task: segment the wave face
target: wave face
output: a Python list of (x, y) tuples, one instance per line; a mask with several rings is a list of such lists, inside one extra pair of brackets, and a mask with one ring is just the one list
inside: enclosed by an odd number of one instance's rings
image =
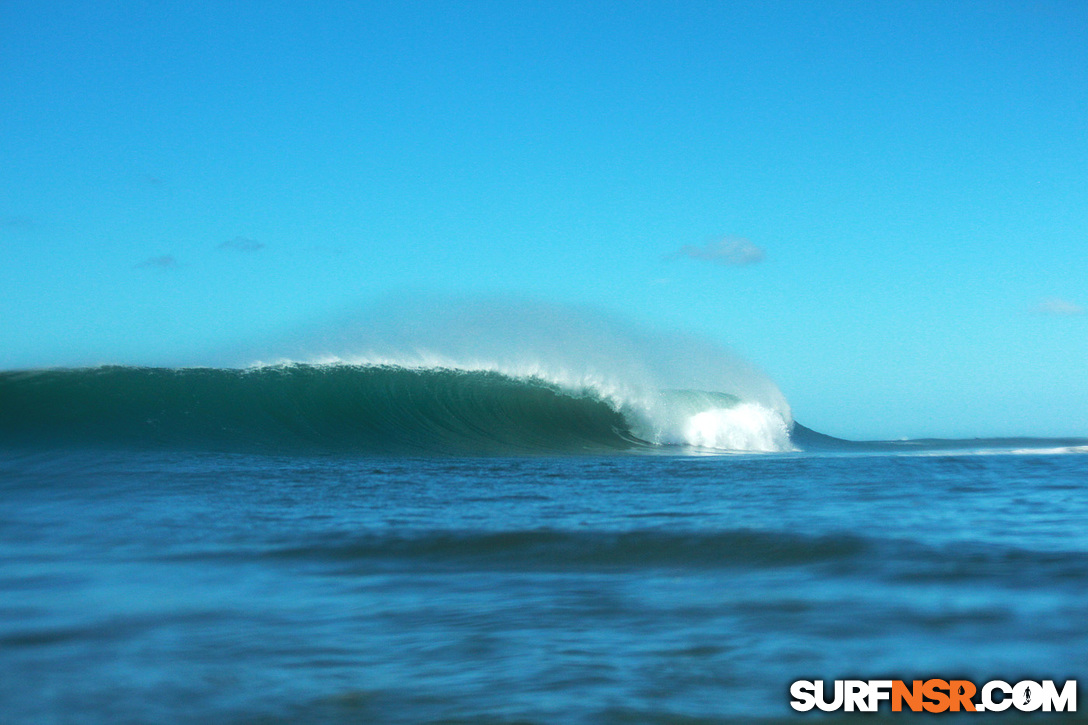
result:
[(730, 394), (689, 390), (625, 390), (583, 380), (574, 382), (495, 370), (428, 366), (334, 363), (273, 365), (248, 368), (157, 368), (116, 366), (0, 373), (0, 441), (23, 445), (120, 445), (273, 451), (330, 450), (378, 454), (503, 454), (632, 451), (790, 451), (790, 420), (769, 407)]

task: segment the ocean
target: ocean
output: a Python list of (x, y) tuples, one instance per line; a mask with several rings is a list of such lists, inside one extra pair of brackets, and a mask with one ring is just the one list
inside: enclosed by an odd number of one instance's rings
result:
[[(595, 382), (487, 369), (380, 364), (272, 365), (250, 369), (101, 367), (0, 373), (0, 723), (262, 723), (750, 723), (828, 721), (824, 714), (793, 712), (789, 684), (801, 679), (1081, 680), (1088, 676), (1088, 439), (847, 442), (808, 430), (769, 398), (752, 399), (742, 391), (685, 387), (633, 392)], [(1027, 722), (1077, 722), (1079, 713), (1027, 714)], [(1009, 721), (993, 713), (964, 719)]]

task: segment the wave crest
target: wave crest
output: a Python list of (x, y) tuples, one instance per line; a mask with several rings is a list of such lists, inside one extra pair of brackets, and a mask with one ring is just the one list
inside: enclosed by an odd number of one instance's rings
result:
[(536, 373), (518, 376), (490, 369), (339, 363), (316, 365), (295, 363), (238, 369), (109, 367), (0, 373), (0, 440), (22, 443), (75, 443), (275, 450), (306, 448), (347, 450), (383, 454), (484, 454), (640, 451), (680, 448), (704, 451), (764, 451), (789, 450), (788, 422), (774, 411), (727, 394), (692, 391), (654, 391), (620, 386), (583, 377), (557, 380)]

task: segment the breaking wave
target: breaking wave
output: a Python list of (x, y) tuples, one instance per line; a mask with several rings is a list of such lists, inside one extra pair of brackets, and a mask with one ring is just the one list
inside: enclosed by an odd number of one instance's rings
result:
[(197, 365), (101, 365), (0, 372), (0, 443), (68, 445), (75, 443), (260, 450), (332, 449), (384, 454), (502, 454), (611, 451), (770, 452), (791, 450), (792, 413), (781, 391), (766, 375), (720, 346), (686, 335), (646, 330), (593, 310), (514, 300), (401, 297), (355, 314), (297, 330), (286, 338), (197, 360)]
[(724, 393), (684, 390), (634, 391), (583, 381), (577, 384), (485, 369), (332, 363), (268, 365), (245, 368), (158, 368), (114, 366), (0, 373), (0, 439), (12, 443), (145, 445), (269, 450), (311, 448), (393, 454), (432, 453), (491, 454), (685, 449), (703, 451), (788, 451), (790, 422), (771, 408)]

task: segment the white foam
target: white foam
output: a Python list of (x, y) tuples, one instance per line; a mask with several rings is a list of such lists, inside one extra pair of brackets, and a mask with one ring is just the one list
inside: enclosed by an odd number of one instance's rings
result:
[(1088, 454), (1088, 446), (1061, 446), (1057, 447), (1023, 448), (983, 448), (969, 449), (944, 448), (937, 450), (925, 450), (905, 452), (896, 452), (895, 455), (906, 457), (912, 456), (921, 457), (978, 456), (1040, 455), (1078, 455)]
[(785, 421), (775, 412), (757, 404), (742, 403), (732, 408), (715, 408), (697, 413), (689, 418), (684, 425), (682, 435), (684, 444), (705, 448), (723, 450), (771, 452), (794, 450), (789, 439), (789, 429)]
[(1066, 446), (1062, 447), (1042, 448), (1023, 448), (1010, 450), (1010, 453), (1021, 455), (1047, 455), (1070, 454), (1088, 454), (1088, 446)]

